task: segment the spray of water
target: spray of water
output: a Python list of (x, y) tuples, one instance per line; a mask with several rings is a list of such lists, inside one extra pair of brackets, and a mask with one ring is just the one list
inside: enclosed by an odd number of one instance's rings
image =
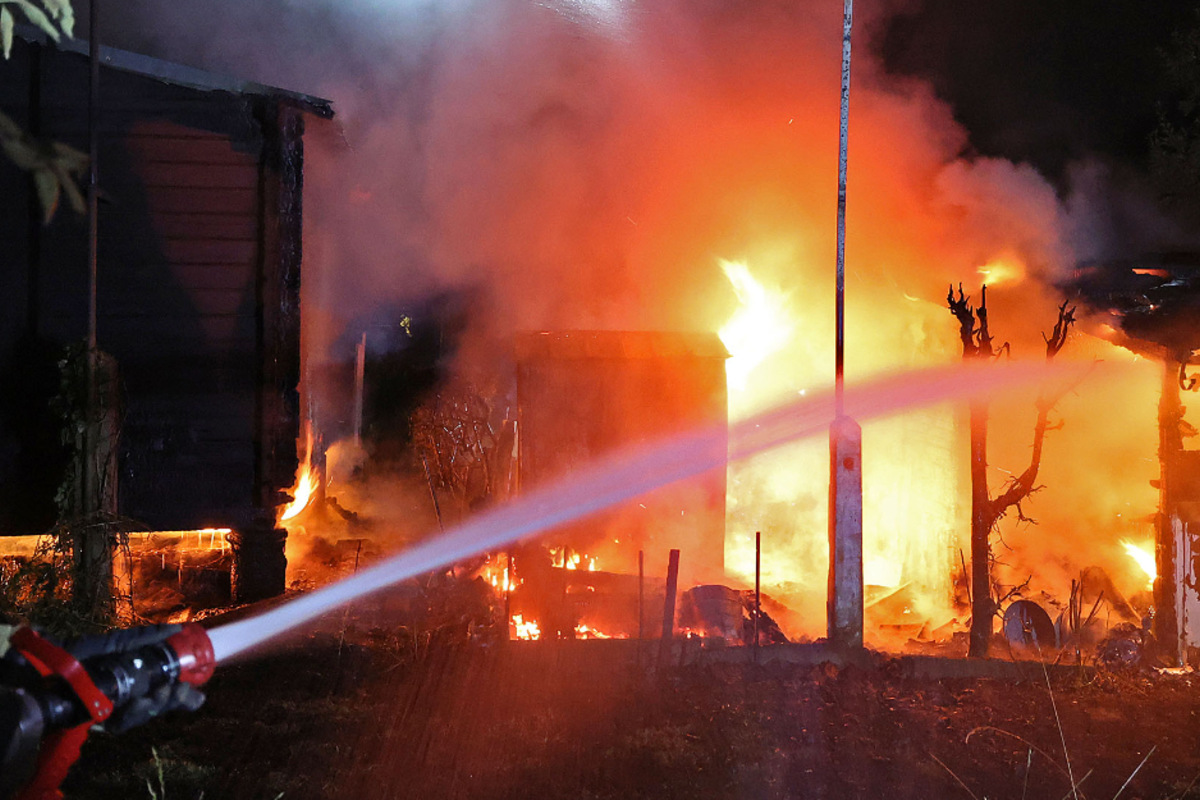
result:
[[(355, 575), (250, 618), (217, 627), (209, 632), (218, 662), (232, 658), (300, 626), (329, 611), (407, 579), (495, 549), (618, 504), (663, 486), (788, 443), (825, 432), (834, 414), (834, 393), (831, 388), (755, 415), (729, 426), (714, 426), (664, 440), (656, 445), (620, 452), (551, 485), (534, 490), (517, 501), (483, 513), (446, 534), (428, 540)], [(845, 412), (860, 422), (936, 402), (994, 395), (1047, 380), (1078, 380), (1083, 369), (1079, 364), (1058, 366), (1043, 364), (1015, 363), (982, 367), (940, 367), (886, 377), (845, 390)]]

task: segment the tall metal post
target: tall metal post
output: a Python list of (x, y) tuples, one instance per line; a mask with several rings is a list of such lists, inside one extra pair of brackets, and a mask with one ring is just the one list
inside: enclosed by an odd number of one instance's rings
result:
[(753, 632), (753, 661), (758, 662), (758, 653), (760, 633), (761, 601), (760, 581), (761, 569), (761, 531), (756, 531), (755, 538), (755, 590)]
[(844, 413), (845, 243), (848, 148), (848, 128), (853, 0), (844, 0), (839, 147), (836, 264), (835, 417), (830, 429), (829, 560), (827, 607), (827, 633), (831, 645), (843, 648), (862, 647), (863, 634), (861, 427)]

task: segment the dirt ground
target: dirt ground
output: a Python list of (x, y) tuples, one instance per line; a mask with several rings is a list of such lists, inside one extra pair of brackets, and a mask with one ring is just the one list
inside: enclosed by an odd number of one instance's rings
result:
[(831, 663), (696, 663), (650, 672), (651, 644), (639, 654), (633, 641), (542, 642), (487, 646), (462, 642), (413, 649), (410, 640), (382, 628), (310, 635), (248, 662), (221, 667), (208, 686), (209, 702), (196, 714), (172, 716), (119, 737), (94, 734), (66, 787), (68, 798), (154, 797), (161, 798), (598, 798), (1200, 798), (1200, 676), (1061, 668), (1045, 672), (1036, 664), (1007, 665), (1002, 677), (956, 677), (954, 665), (873, 656), (866, 665), (837, 667)]

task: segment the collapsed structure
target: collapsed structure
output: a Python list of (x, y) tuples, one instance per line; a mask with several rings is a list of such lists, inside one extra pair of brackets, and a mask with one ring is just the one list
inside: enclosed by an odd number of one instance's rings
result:
[(1071, 289), (1111, 321), (1104, 332), (1120, 345), (1162, 363), (1162, 385), (1158, 410), (1160, 476), (1157, 483), (1160, 500), (1156, 524), (1153, 634), (1162, 653), (1178, 665), (1195, 660), (1200, 651), (1200, 506), (1200, 450), (1188, 446), (1188, 440), (1196, 435), (1198, 428), (1186, 419), (1185, 393), (1200, 391), (1200, 380), (1189, 371), (1200, 348), (1200, 260), (1193, 253), (1150, 256), (1131, 262), (1084, 264), (1075, 271)]

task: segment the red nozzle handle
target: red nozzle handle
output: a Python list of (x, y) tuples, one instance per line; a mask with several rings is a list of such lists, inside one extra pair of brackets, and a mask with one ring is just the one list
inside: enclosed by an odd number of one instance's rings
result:
[(213, 646), (205, 629), (197, 623), (185, 623), (180, 631), (167, 639), (166, 644), (172, 648), (180, 662), (179, 680), (197, 686), (204, 684), (213, 674), (216, 662)]

